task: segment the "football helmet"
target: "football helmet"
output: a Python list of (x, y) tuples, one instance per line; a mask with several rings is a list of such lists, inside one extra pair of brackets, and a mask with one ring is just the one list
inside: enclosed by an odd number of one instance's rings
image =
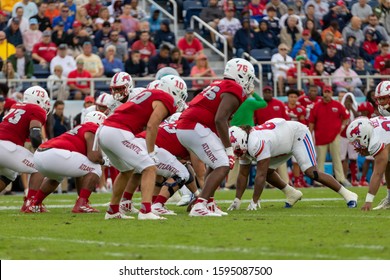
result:
[(233, 126), (229, 128), (229, 134), (230, 140), (234, 153), (237, 157), (240, 157), (246, 153), (248, 149), (248, 135), (242, 128), (235, 126)]
[(114, 75), (111, 80), (110, 86), (110, 90), (114, 99), (118, 101), (122, 100), (130, 94), (133, 88), (133, 82), (131, 77), (128, 73), (124, 72), (119, 72)]
[(115, 101), (112, 95), (108, 93), (102, 92), (97, 98), (95, 104), (97, 112), (98, 111), (102, 112), (107, 115), (110, 111), (110, 109)]
[(51, 105), (50, 104), (50, 99), (46, 90), (39, 86), (33, 86), (25, 90), (25, 91), (23, 95), (23, 103), (35, 104), (40, 106), (42, 108), (48, 113), (50, 109)]
[(163, 77), (169, 75), (180, 76), (178, 72), (174, 68), (170, 67), (164, 67), (157, 71), (156, 76), (155, 75), (156, 80), (160, 80)]
[(175, 101), (175, 105), (179, 108), (184, 107), (185, 103), (186, 98), (187, 99), (188, 95), (187, 90), (187, 86), (184, 80), (178, 76), (171, 75), (167, 75), (167, 76), (162, 77), (160, 81), (162, 82), (156, 87), (168, 93), (173, 97)]
[(178, 112), (173, 114), (165, 120), (165, 122), (170, 123), (175, 123), (179, 118), (182, 113), (180, 112)]
[(346, 135), (349, 141), (358, 149), (364, 149), (368, 148), (370, 139), (374, 128), (371, 122), (368, 118), (364, 117), (361, 117), (357, 118), (349, 124), (346, 131)]
[(98, 125), (101, 125), (104, 121), (107, 118), (105, 114), (99, 111), (93, 111), (86, 114), (86, 115), (84, 119), (84, 123), (86, 123), (90, 122), (94, 123)]
[(375, 97), (374, 97), (378, 105), (384, 109), (388, 109), (390, 106), (390, 100), (386, 102), (388, 103), (386, 104), (382, 104), (382, 102), (380, 102), (379, 103), (378, 98), (385, 97), (390, 97), (390, 81), (381, 81), (377, 86), (375, 90)]
[(129, 95), (129, 99), (131, 99), (146, 89), (147, 88), (139, 87), (135, 87), (137, 88), (133, 88), (131, 94)]
[(248, 95), (252, 93), (254, 89), (254, 83), (255, 73), (254, 68), (252, 64), (246, 60), (241, 58), (235, 58), (228, 61), (225, 67), (224, 73), (224, 77), (235, 80), (243, 89), (246, 94)]
[(150, 89), (156, 89), (157, 86), (160, 82), (160, 80), (156, 80), (151, 82), (147, 85), (147, 87), (145, 88)]

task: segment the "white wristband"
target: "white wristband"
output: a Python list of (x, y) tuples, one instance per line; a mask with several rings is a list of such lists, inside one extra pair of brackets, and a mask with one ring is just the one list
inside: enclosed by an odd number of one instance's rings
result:
[(225, 148), (225, 150), (228, 156), (233, 156), (234, 154), (233, 148), (231, 147), (227, 147), (229, 148)]
[(376, 196), (369, 193), (367, 193), (365, 202), (367, 202), (372, 203), (375, 197)]

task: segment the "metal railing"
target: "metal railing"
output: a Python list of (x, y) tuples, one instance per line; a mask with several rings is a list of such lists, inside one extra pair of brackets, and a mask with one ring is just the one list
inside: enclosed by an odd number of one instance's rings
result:
[(223, 59), (225, 64), (227, 63), (228, 55), (228, 48), (227, 39), (221, 34), (207, 23), (201, 19), (197, 16), (192, 16), (190, 22), (190, 27), (193, 28), (195, 27), (195, 21), (198, 22), (199, 28), (205, 27), (203, 28), (205, 28), (214, 34), (215, 34), (215, 36), (219, 38), (223, 44), (223, 53), (211, 43), (204, 38), (199, 34), (196, 32), (194, 33), (197, 38), (202, 41), (203, 44), (206, 45)]

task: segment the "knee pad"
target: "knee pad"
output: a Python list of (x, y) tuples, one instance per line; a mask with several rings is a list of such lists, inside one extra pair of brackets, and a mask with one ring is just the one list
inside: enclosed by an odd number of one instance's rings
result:
[(5, 183), (5, 187), (6, 186), (12, 182), (13, 181), (8, 178), (2, 175), (0, 175), (0, 180), (4, 182)]

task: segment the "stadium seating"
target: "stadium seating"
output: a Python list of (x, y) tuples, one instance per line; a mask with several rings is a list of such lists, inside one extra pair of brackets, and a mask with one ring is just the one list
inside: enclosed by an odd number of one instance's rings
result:
[(34, 76), (39, 79), (40, 78), (46, 78), (50, 75), (50, 71), (48, 67), (43, 67), (42, 65), (38, 64), (33, 64), (34, 72)]
[(190, 1), (186, 0), (188, 1), (184, 1), (183, 5), (183, 9), (184, 27), (186, 28), (190, 26), (190, 21), (192, 16), (199, 16), (203, 7), (203, 5), (201, 1)]

